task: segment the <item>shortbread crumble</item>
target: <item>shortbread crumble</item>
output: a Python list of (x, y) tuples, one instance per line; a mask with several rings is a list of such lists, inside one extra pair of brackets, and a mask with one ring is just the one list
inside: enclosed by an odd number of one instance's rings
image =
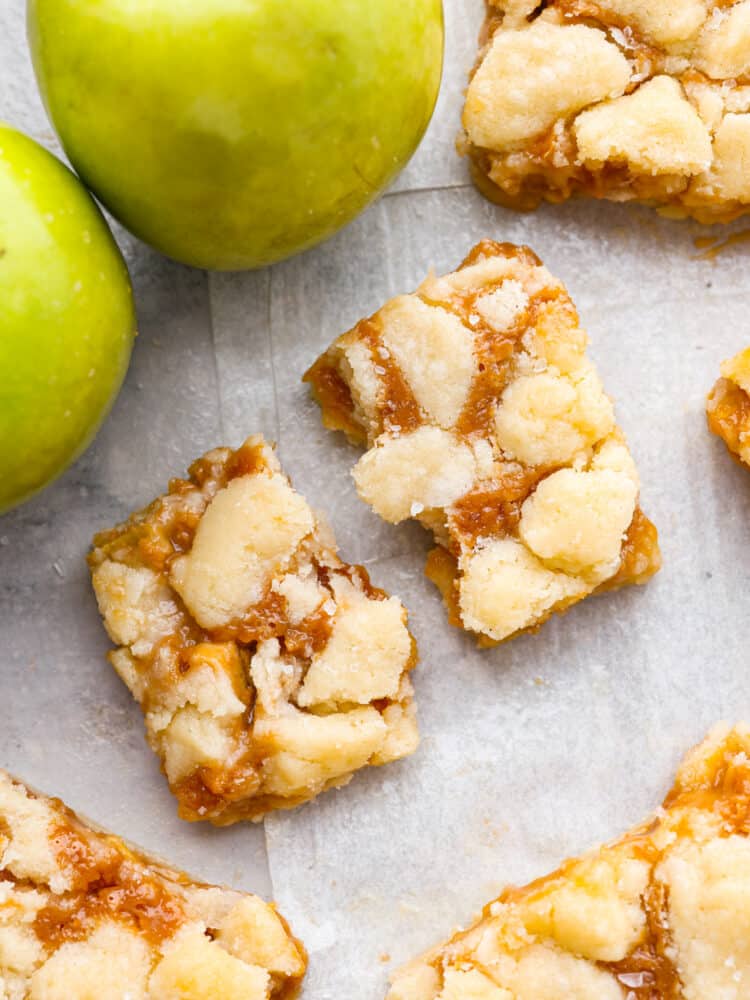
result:
[(443, 593), (453, 623), (476, 633), (485, 646), (532, 628), (595, 591), (646, 581), (660, 564), (656, 530), (638, 506), (640, 480), (597, 373), (585, 352), (587, 341), (568, 293), (529, 249), (485, 241), (478, 245), (455, 273), (426, 279), (414, 294), (397, 297), (335, 341), (305, 376), (322, 408), (324, 422), (368, 449), (353, 470), (358, 492), (385, 520), (396, 523), (412, 516), (433, 532), (437, 545), (428, 559), (427, 573)]
[(750, 198), (750, 0), (543, 0), (487, 0), (487, 17), (481, 39), (482, 48), (467, 91), (460, 148), (470, 155), (478, 185), (491, 198), (516, 209), (533, 209), (543, 200), (558, 202), (578, 193), (619, 201), (636, 200), (658, 206), (665, 214), (693, 217), (705, 223), (728, 221), (749, 210)]
[(556, 872), (525, 887), (507, 889), (472, 926), (396, 974), (387, 1000), (702, 1000), (746, 1000), (750, 986), (750, 727), (719, 728), (685, 759), (661, 811), (619, 840), (576, 860), (568, 861)]
[(708, 424), (711, 431), (722, 438), (732, 455), (746, 464), (750, 465), (750, 348), (748, 348), (721, 364), (721, 377), (714, 386), (707, 400), (707, 412)]
[(220, 1000), (290, 1000), (297, 996), (306, 965), (306, 954), (274, 907), (256, 896), (193, 882), (186, 875), (144, 857), (115, 837), (90, 828), (59, 802), (35, 794), (0, 770), (0, 996), (5, 1000)]
[(418, 739), (409, 673), (417, 658), (401, 602), (373, 586), (364, 568), (345, 564), (336, 556), (334, 537), (284, 476), (272, 449), (259, 437), (252, 437), (238, 450), (216, 449), (191, 465), (189, 479), (172, 481), (168, 492), (127, 522), (97, 536), (89, 559), (94, 587), (107, 630), (119, 648), (110, 655), (113, 666), (144, 709), (148, 739), (159, 756), (183, 818), (225, 824), (293, 806), (347, 781), (358, 768), (392, 761), (414, 752)]

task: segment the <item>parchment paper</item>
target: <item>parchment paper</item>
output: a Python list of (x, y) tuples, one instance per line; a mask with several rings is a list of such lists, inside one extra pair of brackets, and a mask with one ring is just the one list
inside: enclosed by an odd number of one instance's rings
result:
[[(505, 885), (541, 875), (566, 856), (619, 833), (657, 805), (682, 754), (718, 719), (750, 718), (748, 571), (750, 548), (750, 472), (735, 465), (705, 427), (704, 398), (724, 358), (750, 343), (748, 245), (740, 243), (705, 261), (693, 245), (701, 227), (662, 220), (647, 209), (580, 202), (521, 217), (488, 204), (472, 189), (452, 148), (465, 72), (473, 60), (481, 0), (447, 0), (449, 40), (444, 91), (428, 139), (390, 194), (323, 248), (254, 275), (209, 276), (168, 263), (120, 233), (133, 272), (142, 328), (125, 389), (93, 448), (52, 489), (0, 522), (0, 581), (3, 651), (0, 667), (0, 763), (102, 822), (204, 877), (271, 892), (312, 953), (307, 1000), (380, 1000), (390, 968), (444, 937)], [(447, 624), (437, 592), (421, 577), (428, 536), (415, 526), (385, 526), (356, 497), (348, 474), (357, 452), (323, 429), (299, 377), (331, 339), (396, 292), (412, 289), (429, 268), (448, 270), (482, 236), (529, 243), (567, 284), (592, 338), (591, 348), (640, 468), (643, 507), (660, 528), (665, 568), (648, 586), (586, 601), (531, 636), (483, 653)], [(415, 676), (423, 745), (409, 761), (360, 774), (347, 788), (265, 823), (270, 882), (260, 828), (247, 826), (221, 832), (181, 824), (142, 733), (140, 713), (103, 659), (106, 647), (82, 560), (91, 533), (149, 499), (199, 452), (221, 440), (234, 444), (258, 428), (278, 440), (285, 467), (299, 488), (332, 519), (345, 558), (366, 562), (376, 582), (399, 594), (408, 605), (423, 660)], [(0, 114), (53, 145), (31, 78), (23, 39), (21, 0), (0, 0)]]

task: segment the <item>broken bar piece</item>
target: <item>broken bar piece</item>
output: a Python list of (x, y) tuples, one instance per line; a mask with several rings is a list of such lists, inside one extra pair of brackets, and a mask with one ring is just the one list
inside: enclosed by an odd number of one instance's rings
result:
[(243, 819), (259, 819), (270, 810), (292, 807), (349, 780), (360, 767), (393, 761), (414, 751), (418, 738), (409, 672), (416, 662), (415, 645), (406, 625), (406, 612), (400, 601), (373, 586), (364, 568), (345, 564), (337, 557), (332, 533), (288, 482), (270, 445), (253, 436), (239, 450), (216, 449), (191, 465), (190, 478), (173, 480), (168, 492), (125, 523), (96, 536), (89, 559), (95, 592), (108, 632), (118, 647), (110, 661), (144, 710), (148, 739), (160, 758), (183, 818), (225, 825)]

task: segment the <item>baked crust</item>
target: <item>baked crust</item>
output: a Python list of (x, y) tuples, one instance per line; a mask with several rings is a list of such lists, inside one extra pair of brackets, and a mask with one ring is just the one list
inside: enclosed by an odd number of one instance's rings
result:
[(478, 60), (467, 91), (459, 149), (470, 156), (477, 185), (490, 198), (515, 209), (535, 209), (542, 200), (560, 202), (574, 195), (647, 203), (674, 217), (691, 216), (704, 223), (727, 222), (746, 212), (750, 204), (750, 175), (746, 168), (750, 152), (750, 0), (543, 0), (489, 0)]
[(750, 348), (742, 351), (721, 365), (721, 377), (715, 384), (708, 397), (706, 409), (709, 429), (723, 440), (733, 457), (750, 466), (750, 384)]
[(0, 995), (6, 1000), (203, 1000), (220, 996), (224, 1000), (290, 1000), (297, 995), (307, 964), (304, 950), (274, 907), (256, 896), (194, 882), (184, 874), (145, 857), (113, 835), (93, 829), (59, 802), (36, 794), (0, 770)]
[(559, 870), (521, 889), (511, 888), (487, 906), (476, 923), (396, 974), (387, 1000), (578, 1000), (740, 1000), (747, 996), (750, 968), (750, 730), (743, 725), (736, 728), (719, 727), (681, 764), (674, 786), (661, 807), (650, 819), (621, 838), (579, 859), (567, 861)]
[(417, 658), (401, 601), (372, 586), (364, 568), (345, 564), (336, 556), (334, 537), (283, 475), (273, 450), (259, 437), (250, 437), (239, 450), (215, 449), (191, 465), (188, 479), (173, 479), (168, 492), (123, 524), (96, 536), (89, 559), (93, 584), (107, 631), (119, 648), (110, 655), (111, 662), (144, 710), (148, 740), (158, 754), (183, 818), (224, 825), (302, 803), (330, 787), (344, 785), (358, 768), (399, 759), (415, 750), (418, 739), (409, 673)]
[(638, 507), (639, 484), (636, 469), (595, 370), (585, 353), (587, 340), (567, 292), (528, 248), (485, 241), (477, 246), (456, 272), (442, 277), (429, 276), (415, 293), (398, 297), (335, 341), (305, 375), (321, 407), (325, 424), (368, 448), (353, 471), (360, 496), (389, 522), (414, 517), (434, 533), (437, 546), (428, 559), (427, 574), (442, 591), (453, 623), (476, 633), (485, 646), (537, 627), (554, 612), (562, 611), (593, 592), (647, 580), (661, 565), (656, 530)]

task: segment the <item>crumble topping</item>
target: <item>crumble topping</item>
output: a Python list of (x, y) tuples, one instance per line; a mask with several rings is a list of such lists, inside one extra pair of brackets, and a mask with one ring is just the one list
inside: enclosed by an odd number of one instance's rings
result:
[(484, 240), (452, 275), (428, 277), (414, 294), (399, 296), (335, 341), (305, 375), (322, 408), (324, 424), (368, 448), (352, 472), (360, 496), (390, 523), (414, 517), (434, 533), (437, 546), (428, 559), (427, 574), (443, 592), (453, 623), (475, 632), (485, 646), (532, 628), (596, 590), (643, 582), (658, 569), (660, 560), (655, 529), (638, 507), (639, 478), (596, 370), (585, 354), (587, 339), (565, 287), (547, 271), (529, 249)]
[(533, 209), (543, 200), (558, 202), (579, 193), (619, 201), (636, 200), (652, 204), (671, 216), (691, 216), (705, 223), (729, 221), (749, 210), (750, 195), (750, 0), (553, 0), (489, 0), (478, 60), (467, 91), (460, 148), (470, 156), (477, 184), (487, 196), (507, 206), (523, 210)]
[(194, 882), (185, 875), (142, 856), (115, 836), (92, 829), (58, 801), (37, 795), (0, 770), (0, 995), (6, 1000), (197, 1000), (220, 996), (225, 1000), (289, 1000), (297, 995), (306, 966), (306, 954), (274, 907), (258, 897)]
[(95, 592), (107, 631), (118, 647), (109, 659), (144, 710), (148, 740), (159, 756), (183, 818), (224, 825), (242, 819), (258, 819), (271, 809), (292, 807), (350, 779), (358, 768), (395, 760), (414, 751), (418, 739), (409, 673), (417, 658), (401, 601), (372, 586), (364, 568), (345, 564), (336, 556), (334, 537), (285, 477), (271, 448), (259, 437), (250, 437), (239, 450), (216, 449), (191, 465), (189, 480), (173, 479), (168, 492), (127, 522), (97, 536), (89, 560)]
[(750, 348), (748, 348), (721, 364), (721, 377), (715, 384), (707, 400), (707, 416), (709, 429), (723, 440), (732, 455), (746, 464), (750, 465)]
[(663, 807), (641, 826), (584, 857), (565, 862), (559, 870), (522, 888), (509, 888), (485, 909), (475, 924), (400, 971), (393, 978), (388, 1000), (597, 1000), (743, 1000), (750, 995), (750, 728), (743, 725), (734, 728), (718, 727), (684, 761)]

